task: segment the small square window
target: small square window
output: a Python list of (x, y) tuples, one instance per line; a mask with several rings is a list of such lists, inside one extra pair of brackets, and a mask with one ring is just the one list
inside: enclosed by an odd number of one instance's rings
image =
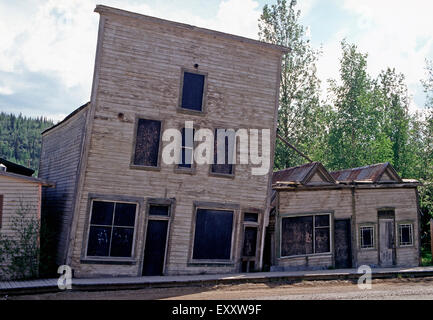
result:
[(365, 249), (374, 248), (374, 227), (372, 226), (363, 226), (365, 227), (360, 227), (360, 245), (362, 249)]
[(411, 224), (400, 224), (399, 227), (399, 240), (400, 246), (409, 246), (413, 245), (413, 225)]
[(183, 81), (181, 101), (181, 108), (200, 112), (203, 111), (203, 102), (205, 79), (205, 75), (196, 73), (189, 72), (185, 71), (183, 74)]

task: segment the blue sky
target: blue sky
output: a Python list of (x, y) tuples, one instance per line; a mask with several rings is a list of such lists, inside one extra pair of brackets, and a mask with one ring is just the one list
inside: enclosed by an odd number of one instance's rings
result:
[[(28, 116), (45, 116), (57, 121), (90, 99), (90, 94), (99, 15), (93, 12), (96, 4), (103, 4), (158, 17), (257, 39), (257, 22), (264, 4), (273, 4), (275, 0), (161, 0), (157, 1), (137, 0), (20, 0), (16, 1), (0, 0), (0, 98), (0, 111), (24, 114)], [(412, 99), (411, 112), (424, 106), (424, 96), (420, 81), (425, 75), (425, 58), (433, 60), (433, 1), (425, 0), (404, 1), (400, 0), (298, 0), (298, 7), (302, 13), (301, 23), (309, 27), (312, 45), (322, 47), (323, 53), (318, 64), (318, 74), (322, 82), (323, 97), (326, 92), (326, 79), (338, 77), (339, 60), (341, 53), (339, 42), (344, 38), (357, 44), (360, 50), (369, 54), (368, 63), (369, 72), (375, 77), (382, 69), (390, 66), (405, 74)]]

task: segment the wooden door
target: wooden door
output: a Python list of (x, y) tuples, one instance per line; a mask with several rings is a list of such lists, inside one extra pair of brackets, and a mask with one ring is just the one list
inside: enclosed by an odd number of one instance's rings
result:
[(394, 264), (394, 219), (379, 219), (379, 255), (380, 265), (383, 267), (392, 267)]
[(164, 264), (165, 259), (166, 247), (168, 224), (168, 220), (149, 220), (147, 228), (143, 266), (142, 275), (145, 276), (158, 276), (163, 274)]
[(340, 220), (335, 220), (334, 225), (335, 260), (335, 268), (352, 268), (352, 261), (351, 238), (351, 223), (350, 219), (342, 219)]

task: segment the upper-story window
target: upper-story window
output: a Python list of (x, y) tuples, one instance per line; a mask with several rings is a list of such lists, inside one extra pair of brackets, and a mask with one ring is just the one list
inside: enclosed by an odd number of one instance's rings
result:
[[(230, 176), (233, 176), (234, 174), (233, 154), (235, 152), (234, 148), (235, 148), (233, 139), (235, 139), (235, 136), (225, 135), (220, 137), (224, 138), (218, 141), (218, 129), (216, 129), (214, 133), (214, 164), (211, 165), (211, 172), (214, 174)], [(218, 153), (220, 152), (220, 158), (221, 158), (218, 162)], [(218, 144), (221, 143), (221, 145)]]
[(133, 161), (133, 165), (147, 167), (158, 167), (158, 162), (160, 142), (161, 126), (161, 121), (144, 119), (139, 119), (137, 126), (135, 147)]
[(203, 112), (204, 108), (204, 97), (206, 78), (205, 74), (186, 71), (183, 71), (182, 80), (182, 89), (180, 103), (180, 108), (197, 112)]
[(193, 160), (194, 144), (194, 140), (193, 142), (195, 130), (191, 128), (183, 128), (181, 132), (182, 134), (182, 142), (180, 156), (180, 162), (178, 166), (180, 168), (184, 168), (191, 169), (192, 167)]

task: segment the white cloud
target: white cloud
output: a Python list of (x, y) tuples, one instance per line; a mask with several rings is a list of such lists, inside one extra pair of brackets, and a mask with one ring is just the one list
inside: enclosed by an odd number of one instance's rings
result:
[[(357, 44), (360, 51), (368, 53), (368, 70), (374, 76), (387, 67), (395, 67), (397, 71), (404, 73), (409, 89), (409, 93), (413, 95), (421, 95), (420, 79), (424, 79), (424, 61), (433, 51), (433, 20), (431, 16), (433, 9), (433, 2), (429, 0), (419, 0), (415, 2), (406, 1), (386, 0), (377, 1), (373, 0), (344, 0), (341, 4), (343, 9), (357, 17), (357, 29), (345, 30), (340, 32), (347, 37), (348, 41)], [(338, 73), (338, 59), (341, 55), (339, 47), (339, 43), (343, 37), (339, 36), (324, 44), (324, 59), (318, 67), (323, 77), (335, 76), (336, 70)], [(409, 109), (413, 111), (422, 106), (417, 106), (413, 100)]]
[(8, 86), (0, 86), (0, 94), (5, 95), (10, 95), (14, 93), (14, 91)]
[[(83, 96), (76, 99), (85, 102), (90, 96), (91, 84), (96, 46), (99, 15), (93, 12), (98, 0), (26, 0), (25, 4), (14, 2), (0, 2), (0, 67), (0, 71), (12, 73), (16, 75), (28, 71), (35, 73), (55, 75), (67, 89), (81, 88), (75, 92), (82, 92)], [(218, 11), (213, 17), (205, 19), (193, 14), (186, 8), (174, 8), (170, 10), (158, 9), (156, 3), (147, 5), (138, 3), (132, 0), (105, 0), (103, 4), (135, 12), (195, 25), (253, 38), (257, 38), (258, 27), (257, 22), (261, 12), (258, 2), (251, 0), (224, 0), (219, 3)], [(23, 84), (16, 81), (0, 87), (0, 94), (10, 94), (18, 90)], [(67, 112), (78, 106), (67, 106), (63, 100), (57, 104)], [(34, 107), (43, 108), (37, 100)], [(62, 116), (58, 114), (52, 117)]]

